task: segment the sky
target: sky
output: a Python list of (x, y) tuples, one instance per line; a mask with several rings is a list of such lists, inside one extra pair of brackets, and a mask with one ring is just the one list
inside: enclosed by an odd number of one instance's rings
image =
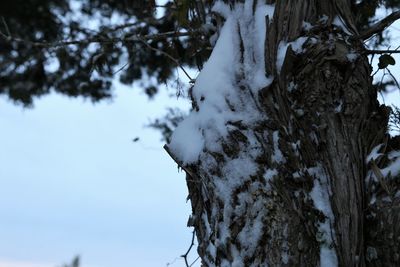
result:
[[(144, 126), (151, 118), (162, 117), (167, 106), (180, 106), (187, 109), (187, 102), (169, 98), (164, 91), (152, 102), (137, 88), (127, 88), (118, 84), (114, 100), (96, 104), (80, 99), (71, 99), (54, 93), (36, 101), (33, 109), (25, 109), (7, 101), (4, 97), (0, 98), (0, 178), (0, 267), (16, 267), (57, 266), (70, 261), (76, 255), (81, 255), (83, 267), (165, 266), (178, 258), (171, 266), (184, 266), (183, 260), (179, 258), (190, 245), (191, 231), (186, 225), (190, 210), (190, 204), (186, 203), (187, 191), (183, 173), (179, 173), (176, 165), (162, 148), (161, 134)], [(136, 137), (140, 138), (138, 142), (131, 141)]]

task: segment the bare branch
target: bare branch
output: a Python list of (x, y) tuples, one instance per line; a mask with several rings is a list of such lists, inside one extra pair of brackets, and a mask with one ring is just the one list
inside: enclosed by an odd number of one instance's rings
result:
[(395, 11), (397, 12), (394, 12), (385, 18), (373, 25), (368, 29), (357, 36), (355, 37), (358, 39), (366, 40), (375, 34), (382, 32), (383, 30), (389, 26), (394, 22), (399, 19), (400, 19), (400, 11)]
[(400, 53), (400, 50), (366, 50), (366, 53), (369, 54), (387, 54)]
[(182, 258), (183, 256), (186, 266), (187, 267), (193, 266), (192, 265), (191, 263), (190, 266), (187, 258), (190, 252), (194, 245), (195, 234), (195, 230), (193, 230), (192, 234), (192, 238), (191, 243), (186, 253), (181, 256)]

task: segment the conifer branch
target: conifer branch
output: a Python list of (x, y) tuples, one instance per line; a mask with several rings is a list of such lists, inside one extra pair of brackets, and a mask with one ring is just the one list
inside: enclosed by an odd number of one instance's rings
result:
[(146, 35), (140, 35), (138, 34), (121, 37), (108, 38), (103, 36), (95, 36), (90, 38), (78, 40), (72, 40), (51, 42), (41, 41), (33, 41), (7, 35), (0, 31), (0, 37), (9, 42), (15, 42), (28, 44), (35, 47), (42, 48), (52, 48), (64, 46), (77, 45), (87, 45), (93, 43), (110, 43), (133, 42), (140, 42), (143, 40), (147, 41), (149, 40), (156, 41), (165, 39), (169, 38), (173, 38), (189, 36), (201, 32), (199, 31), (191, 31), (181, 32), (173, 31), (161, 33)]

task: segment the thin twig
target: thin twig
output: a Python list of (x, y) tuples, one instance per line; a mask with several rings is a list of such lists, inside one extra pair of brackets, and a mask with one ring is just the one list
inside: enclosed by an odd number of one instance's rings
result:
[(191, 243), (186, 253), (181, 256), (182, 258), (183, 256), (186, 266), (187, 267), (189, 267), (193, 265), (189, 265), (188, 260), (187, 258), (190, 252), (194, 245), (195, 234), (195, 230), (193, 230), (192, 235)]
[(400, 86), (397, 80), (394, 75), (393, 75), (389, 69), (390, 68), (386, 68), (388, 71), (390, 76), (391, 76), (395, 83), (398, 88), (400, 89)]
[(178, 257), (176, 257), (172, 262), (168, 262), (166, 265), (167, 267), (171, 265), (172, 265), (177, 261)]
[(126, 66), (128, 66), (130, 62), (129, 61), (120, 68), (113, 73), (111, 74), (114, 75), (118, 73), (123, 70)]
[(1, 16), (2, 22), (5, 28), (7, 34), (9, 38), (11, 38), (11, 34), (8, 26), (3, 16)]
[(389, 26), (394, 22), (399, 19), (400, 19), (400, 11), (396, 11), (391, 14), (378, 22), (370, 27), (370, 28), (366, 30), (354, 38), (359, 39), (365, 40), (367, 39), (375, 34), (382, 32), (383, 30)]
[(373, 60), (375, 56), (375, 54), (372, 54), (370, 61), (370, 63), (368, 64), (372, 65)]
[(154, 47), (153, 47), (149, 44), (143, 39), (139, 40), (150, 49), (156, 52), (160, 53), (175, 62), (175, 63), (184, 73), (188, 78), (190, 82), (193, 82), (193, 80), (186, 70), (183, 67), (178, 60), (169, 54), (164, 51), (161, 50)]
[(63, 46), (88, 44), (93, 43), (116, 43), (133, 41), (152, 40), (154, 41), (161, 40), (172, 37), (180, 37), (189, 36), (198, 32), (183, 32), (169, 31), (171, 32), (160, 33), (147, 35), (141, 36), (143, 35), (135, 35), (127, 36), (119, 38), (114, 38), (94, 37), (86, 39), (78, 40), (61, 41), (51, 42), (42, 42), (32, 41), (14, 37), (8, 36), (0, 32), (0, 36), (8, 41), (12, 41), (29, 44), (36, 47), (43, 48), (58, 47)]
[(372, 75), (373, 78), (376, 74), (377, 73), (378, 73), (380, 69), (378, 68)]
[[(383, 80), (386, 74), (386, 70), (385, 72), (386, 69), (383, 70), (383, 76), (382, 74), (381, 80), (379, 84), (379, 86), (381, 86), (383, 82)], [(382, 90), (379, 91), (379, 92), (382, 98), (383, 104), (385, 104), (385, 100), (384, 96), (382, 92)], [(375, 75), (380, 69), (379, 69), (373, 74)]]
[(200, 257), (199, 255), (190, 265), (189, 267), (192, 267), (197, 261), (198, 259), (199, 261)]

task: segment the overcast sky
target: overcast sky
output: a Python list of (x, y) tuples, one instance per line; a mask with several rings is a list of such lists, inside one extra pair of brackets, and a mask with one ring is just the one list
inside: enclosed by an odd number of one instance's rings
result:
[[(164, 266), (185, 252), (190, 243), (191, 230), (185, 226), (191, 209), (186, 201), (187, 191), (183, 174), (178, 172), (177, 167), (162, 148), (161, 136), (158, 132), (143, 127), (149, 120), (165, 113), (165, 108), (169, 105), (188, 106), (179, 103), (173, 98), (169, 99), (164, 92), (152, 102), (137, 89), (119, 87), (113, 101), (96, 104), (80, 99), (73, 99), (53, 94), (36, 101), (34, 109), (25, 110), (0, 97), (0, 178), (0, 267), (12, 267), (11, 262), (18, 262), (17, 266), (55, 266), (72, 259), (74, 255), (81, 254), (83, 266), (105, 267), (150, 266)], [(185, 266), (180, 258), (172, 266)], [(131, 142), (134, 137), (141, 137), (139, 142)]]

